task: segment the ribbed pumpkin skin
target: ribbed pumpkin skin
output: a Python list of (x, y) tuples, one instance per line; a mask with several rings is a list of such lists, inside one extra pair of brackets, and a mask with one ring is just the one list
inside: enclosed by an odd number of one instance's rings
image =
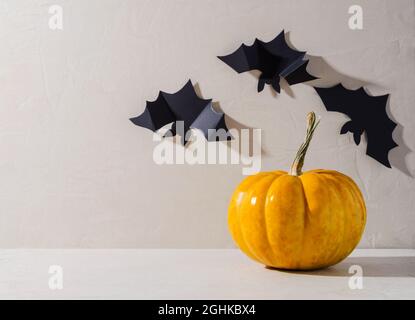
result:
[(248, 177), (240, 184), (233, 194), (229, 208), (229, 227), (233, 238), (242, 251), (253, 259), (269, 267), (294, 270), (305, 270), (323, 268), (337, 263), (347, 257), (357, 245), (363, 233), (366, 221), (366, 210), (363, 197), (359, 189), (352, 179), (336, 171), (326, 170), (311, 170), (297, 177), (290, 175), (283, 171), (266, 172)]

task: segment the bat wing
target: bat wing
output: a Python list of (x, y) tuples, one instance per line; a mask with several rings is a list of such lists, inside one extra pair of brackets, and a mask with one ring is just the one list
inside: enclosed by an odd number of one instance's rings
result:
[(243, 44), (234, 52), (228, 55), (222, 56), (217, 57), (237, 72), (241, 73), (256, 69), (258, 68), (259, 58), (258, 52), (259, 52), (258, 46), (260, 41), (255, 40), (254, 45), (250, 46)]
[(137, 117), (130, 119), (135, 125), (149, 129), (155, 132), (164, 126), (177, 120), (176, 118), (163, 96), (163, 92), (160, 92), (158, 97), (155, 101), (146, 103), (146, 107), (143, 113)]
[(348, 132), (353, 132), (355, 143), (359, 145), (361, 135), (366, 131), (367, 141), (367, 154), (387, 167), (391, 167), (388, 157), (389, 151), (397, 145), (393, 139), (392, 134), (397, 124), (389, 118), (386, 111), (386, 106), (389, 95), (379, 96), (371, 96), (367, 94), (363, 87), (356, 90), (349, 90), (339, 84), (330, 88), (315, 88), (318, 94), (322, 100), (328, 111), (340, 112), (347, 115), (351, 120), (341, 127), (341, 134)]
[(285, 36), (285, 32), (284, 30), (279, 34), (272, 40), (266, 43), (263, 43), (264, 47), (267, 51), (275, 56), (281, 57), (285, 61), (285, 65), (289, 65), (301, 58), (301, 59), (305, 56), (306, 52), (304, 51), (299, 51), (294, 49), (289, 46), (286, 40)]
[(175, 115), (176, 121), (184, 121), (184, 128), (187, 132), (193, 122), (199, 115), (204, 109), (206, 105), (212, 101), (211, 99), (203, 99), (198, 96), (190, 79), (184, 86), (184, 87), (177, 92), (172, 94), (167, 93), (163, 93), (163, 96), (173, 114)]
[[(153, 131), (156, 131), (168, 124), (173, 123), (171, 129), (166, 135), (171, 136), (180, 135), (182, 144), (186, 144), (186, 134), (190, 128), (200, 129), (204, 134), (206, 138), (210, 141), (218, 134), (220, 139), (215, 138), (215, 140), (222, 140), (222, 136), (230, 136), (224, 120), (224, 114), (216, 112), (213, 108), (211, 99), (203, 99), (198, 96), (190, 79), (181, 90), (173, 94), (160, 92), (158, 98), (153, 102), (147, 102), (146, 109), (139, 117), (129, 119), (136, 125), (147, 128)], [(224, 129), (216, 134), (215, 134), (218, 129)], [(216, 129), (211, 131), (208, 129)]]
[(198, 129), (202, 131), (205, 137), (209, 141), (223, 141), (232, 139), (232, 138), (226, 125), (224, 113), (216, 112), (213, 108), (212, 103), (209, 103), (191, 125), (191, 128)]
[(345, 109), (343, 105), (346, 104), (346, 105), (350, 103), (349, 101), (342, 103), (343, 99), (349, 98), (349, 91), (340, 84), (332, 87), (327, 88), (323, 88), (315, 87), (315, 90), (322, 100), (325, 106), (328, 111), (335, 111), (344, 113), (351, 118), (350, 109)]
[(318, 78), (308, 73), (307, 68), (308, 62), (310, 61), (306, 60), (302, 60), (301, 58), (301, 62), (297, 68), (291, 71), (287, 74), (286, 75), (282, 75), (285, 79), (289, 85), (292, 85), (305, 82), (314, 80)]
[(367, 147), (367, 154), (387, 167), (392, 168), (388, 158), (389, 151), (399, 145), (393, 140), (393, 132), (397, 125), (394, 121), (391, 120), (387, 114), (386, 109), (387, 101), (390, 95), (383, 95), (385, 96), (372, 97), (377, 99), (375, 103), (376, 109), (373, 113), (372, 121), (368, 121), (366, 129), (367, 138), (368, 142)]

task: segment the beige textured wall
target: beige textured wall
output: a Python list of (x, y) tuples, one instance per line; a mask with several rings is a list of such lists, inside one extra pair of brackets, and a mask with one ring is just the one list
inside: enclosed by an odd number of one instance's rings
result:
[[(415, 125), (415, 28), (414, 1), (347, 1), (185, 0), (181, 1), (85, 0), (58, 1), (40, 0), (5, 0), (0, 5), (0, 247), (229, 247), (233, 245), (227, 231), (227, 204), (232, 191), (242, 178), (240, 166), (156, 166), (152, 159), (154, 143), (150, 132), (132, 125), (127, 119), (143, 111), (146, 99), (153, 100), (160, 89), (170, 92), (177, 90), (190, 78), (198, 84), (204, 97), (219, 101), (221, 109), (244, 127), (263, 128), (263, 169), (287, 169), (304, 133), (304, 116), (312, 109), (323, 117), (306, 161), (306, 168), (327, 168), (339, 170), (351, 176), (361, 187), (367, 200), (368, 225), (360, 247), (415, 247), (415, 181), (411, 176), (415, 173)], [(297, 48), (313, 56), (309, 70), (324, 78), (324, 85), (341, 81), (352, 89), (364, 84), (375, 95), (390, 93), (390, 114), (400, 125), (393, 135), (401, 146), (389, 153), (394, 169), (389, 170), (365, 155), (365, 142), (356, 148), (350, 135), (341, 136), (336, 133), (347, 118), (339, 113), (328, 113), (310, 86), (298, 85), (276, 97), (266, 88), (262, 94), (256, 94), (256, 79), (250, 74), (238, 75), (215, 57), (230, 52), (243, 42), (251, 43), (255, 37), (269, 41), (284, 28), (289, 34), (289, 40)], [(61, 32), (48, 29), (48, 7), (55, 3), (64, 7), (64, 28)], [(355, 31), (348, 29), (349, 5), (362, 4), (364, 12), (364, 31)]]

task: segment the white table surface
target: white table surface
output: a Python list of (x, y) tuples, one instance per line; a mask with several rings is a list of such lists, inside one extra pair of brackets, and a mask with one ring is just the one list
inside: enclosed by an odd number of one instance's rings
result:
[[(245, 299), (415, 299), (415, 250), (399, 250), (367, 249), (355, 250), (351, 256), (341, 263), (328, 269), (311, 272), (284, 272), (267, 269), (245, 257), (239, 250), (137, 250), (0, 250), (0, 299), (7, 299)], [(52, 265), (60, 265), (63, 271), (63, 290), (51, 290), (48, 285), (51, 275), (48, 268)], [(350, 289), (349, 284), (350, 277), (349, 268), (353, 265), (360, 265), (363, 271), (363, 289)]]

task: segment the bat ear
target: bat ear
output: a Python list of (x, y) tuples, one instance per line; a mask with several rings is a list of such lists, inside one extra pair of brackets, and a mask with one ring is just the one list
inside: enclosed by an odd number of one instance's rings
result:
[(258, 82), (258, 86), (257, 90), (258, 92), (262, 92), (265, 86), (265, 80), (261, 78), (260, 78)]
[(353, 135), (354, 140), (357, 146), (358, 144), (359, 146), (361, 139), (361, 133), (357, 132), (354, 132)]
[(277, 93), (280, 93), (281, 89), (280, 84), (279, 85), (280, 80), (279, 77), (277, 77), (273, 79), (272, 82), (272, 86)]
[(345, 123), (341, 129), (340, 134), (346, 134), (348, 132), (353, 132), (354, 130), (353, 126), (353, 122), (351, 121), (349, 121)]
[(342, 134), (346, 134), (347, 132), (351, 132), (353, 133), (353, 137), (356, 144), (357, 145), (359, 145), (361, 141), (361, 136), (363, 132), (362, 130), (356, 130), (356, 129), (353, 125), (353, 121), (347, 121), (349, 122), (345, 123), (341, 129), (340, 133)]

